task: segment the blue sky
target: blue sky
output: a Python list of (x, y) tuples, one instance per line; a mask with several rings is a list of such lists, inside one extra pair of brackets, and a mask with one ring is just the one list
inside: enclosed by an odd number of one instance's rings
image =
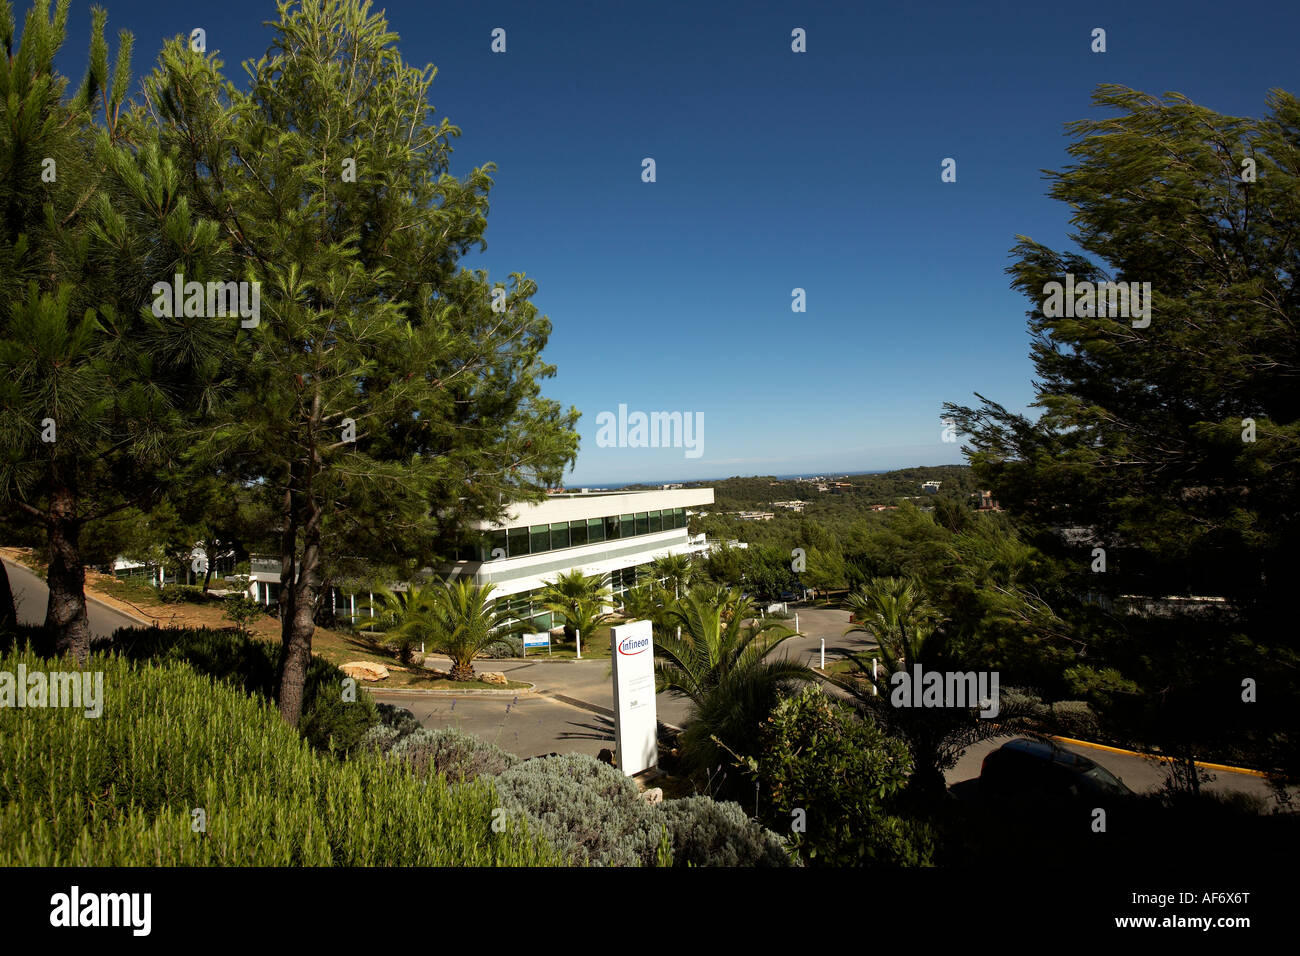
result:
[[(973, 403), (975, 390), (1019, 410), (1033, 400), (1024, 299), (1011, 291), (1004, 271), (1017, 233), (1066, 249), (1069, 209), (1046, 198), (1040, 169), (1066, 165), (1064, 122), (1099, 115), (1089, 96), (1099, 82), (1121, 83), (1153, 94), (1174, 90), (1222, 113), (1261, 116), (1271, 87), (1300, 92), (1300, 4), (1279, 0), (1233, 8), (1204, 0), (1062, 4), (675, 2), (404, 2), (382, 4), (406, 61), (439, 67), (431, 98), (438, 112), (462, 128), (452, 172), (496, 162), (485, 251), (465, 261), (499, 279), (520, 270), (539, 283), (535, 302), (555, 326), (545, 357), (559, 368), (544, 394), (581, 411), (581, 452), (567, 485), (888, 468), (961, 462), (960, 446), (941, 442), (942, 402)], [(104, 0), (111, 34), (124, 27), (136, 35), (136, 76), (152, 66), (163, 38), (201, 26), (236, 80), (243, 60), (265, 52), (276, 7), (270, 0), (230, 0), (178, 9), (168, 0)], [(702, 455), (689, 459), (682, 448), (597, 448), (597, 416), (624, 403), (632, 411), (677, 411), (704, 416)], [(78, 80), (88, 34), (89, 3), (74, 2), (62, 66)], [(941, 160), (957, 160), (957, 182), (940, 182)], [(1106, 29), (1107, 53), (1089, 50), (1094, 27)], [(807, 32), (807, 53), (791, 52), (791, 30)], [(491, 53), (491, 32), (506, 29), (506, 53)], [(657, 182), (641, 182), (644, 157), (655, 158)], [(795, 287), (806, 290), (807, 312), (790, 311)]]

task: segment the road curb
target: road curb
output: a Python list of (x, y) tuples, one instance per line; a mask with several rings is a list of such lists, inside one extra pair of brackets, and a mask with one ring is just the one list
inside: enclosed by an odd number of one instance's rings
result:
[[(1096, 749), (1112, 753), (1132, 756), (1165, 762), (1176, 762), (1176, 758), (1163, 755), (1144, 753), (1114, 747), (1057, 735), (1048, 735), (1053, 739), (1064, 743)], [(1235, 773), (1266, 779), (1274, 779), (1277, 775), (1248, 768), (1241, 768), (1221, 764), (1198, 761), (1194, 761), (1194, 765), (1199, 768)]]
[(497, 698), (508, 697), (533, 697), (544, 696), (535, 690), (535, 684), (532, 688), (519, 690), (504, 689), (500, 690), (476, 689), (457, 690), (447, 689), (389, 688), (374, 686), (363, 686), (365, 690), (374, 693), (381, 693), (387, 696), (398, 696), (446, 698), (471, 697)]

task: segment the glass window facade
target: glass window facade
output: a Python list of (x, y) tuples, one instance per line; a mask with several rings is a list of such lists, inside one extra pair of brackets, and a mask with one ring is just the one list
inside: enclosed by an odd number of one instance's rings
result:
[(550, 524), (550, 550), (556, 550), (569, 547), (570, 543), (569, 526), (568, 522), (561, 522)]
[(499, 549), (508, 557), (516, 557), (643, 535), (686, 527), (685, 509), (678, 508), (545, 524), (528, 527), (523, 526), (489, 531), (481, 538), (477, 547), (457, 552), (458, 560), (492, 560), (494, 549)]
[(549, 630), (553, 625), (553, 615), (544, 609), (539, 602), (540, 588), (499, 599), (498, 607), (508, 613), (512, 619), (519, 621), (529, 621), (535, 631)]
[(531, 553), (535, 554), (544, 552), (550, 550), (550, 534), (548, 525), (530, 526)]
[(619, 598), (626, 590), (637, 586), (639, 574), (643, 566), (636, 566), (617, 570), (610, 573), (610, 587), (612, 594)]

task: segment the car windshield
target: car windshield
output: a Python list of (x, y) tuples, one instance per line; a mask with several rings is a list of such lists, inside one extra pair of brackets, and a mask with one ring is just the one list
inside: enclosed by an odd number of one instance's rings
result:
[(1118, 792), (1122, 792), (1127, 789), (1121, 781), (1102, 767), (1098, 765), (1093, 766), (1083, 774), (1088, 777), (1105, 788), (1111, 790)]

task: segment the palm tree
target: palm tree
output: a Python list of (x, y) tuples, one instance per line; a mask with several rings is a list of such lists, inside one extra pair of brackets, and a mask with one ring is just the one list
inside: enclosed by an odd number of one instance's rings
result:
[(585, 602), (596, 608), (602, 608), (612, 603), (612, 595), (603, 576), (584, 574), (579, 568), (558, 574), (554, 581), (545, 582), (539, 598), (540, 602), (546, 609), (564, 620), (564, 632), (567, 640), (574, 642), (578, 628), (571, 622), (579, 615), (579, 606)]
[(923, 657), (934, 658), (938, 642), (930, 643), (940, 620), (940, 614), (926, 599), (917, 584), (912, 580), (889, 577), (874, 579), (857, 592), (850, 595), (846, 602), (854, 622), (844, 633), (867, 633), (875, 638), (883, 654), (887, 674), (891, 674), (900, 667), (910, 670)]
[(518, 622), (511, 624), (513, 617), (508, 608), (489, 597), (495, 589), (495, 584), (476, 585), (466, 577), (453, 582), (444, 583), (430, 589), (429, 602), (418, 611), (420, 624), (430, 636), (433, 646), (452, 658), (451, 680), (468, 681), (475, 679), (473, 658), (502, 634), (520, 630), (524, 625)]
[(683, 739), (684, 755), (694, 770), (712, 766), (723, 759), (723, 748), (739, 755), (757, 754), (759, 726), (781, 694), (800, 682), (815, 680), (813, 671), (784, 657), (769, 659), (766, 654), (795, 633), (778, 620), (755, 621), (755, 607), (737, 591), (712, 585), (696, 585), (665, 611), (666, 631), (681, 627), (681, 637), (662, 632), (656, 639), (658, 689), (671, 691), (692, 701), (692, 716)]
[(590, 640), (596, 630), (610, 621), (615, 615), (604, 610), (603, 598), (598, 598), (594, 600), (585, 599), (579, 601), (576, 607), (569, 611), (565, 612), (564, 618), (566, 626), (570, 626), (579, 634)]
[(649, 582), (623, 592), (621, 612), (629, 620), (651, 620), (656, 642), (661, 634), (668, 630), (665, 621), (667, 611), (674, 601), (673, 593)]
[(688, 588), (695, 576), (696, 568), (688, 554), (670, 554), (652, 560), (650, 568), (652, 580), (662, 582), (664, 588), (672, 592), (675, 599)]
[(430, 626), (428, 612), (436, 590), (442, 586), (439, 582), (429, 581), (422, 587), (413, 582), (405, 592), (381, 586), (374, 590), (372, 600), (363, 604), (361, 608), (373, 611), (373, 615), (367, 622), (366, 630), (384, 631), (387, 638), (396, 645), (399, 662), (405, 665), (410, 663), (413, 646), (417, 643), (428, 641)]
[(855, 621), (844, 633), (869, 633), (879, 644), (885, 675), (878, 681), (863, 660), (852, 654), (846, 655), (873, 686), (869, 692), (856, 685), (848, 688), (862, 710), (869, 712), (888, 733), (905, 741), (913, 758), (913, 776), (909, 789), (922, 800), (935, 801), (947, 791), (943, 771), (954, 765), (964, 751), (976, 741), (1009, 733), (1029, 712), (1017, 704), (1002, 705), (996, 719), (978, 719), (969, 708), (920, 708), (891, 706), (889, 689), (893, 673), (909, 672), (919, 663), (925, 671), (963, 670), (949, 652), (946, 634), (939, 629), (943, 619), (914, 580), (889, 577), (873, 579), (847, 599)]

